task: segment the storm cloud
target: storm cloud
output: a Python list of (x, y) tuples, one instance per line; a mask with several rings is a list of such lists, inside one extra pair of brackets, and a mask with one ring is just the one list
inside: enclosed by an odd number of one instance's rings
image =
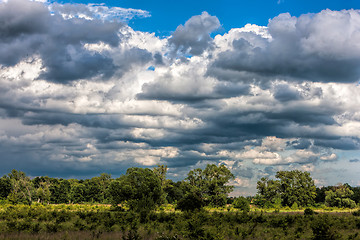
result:
[(17, 167), (33, 176), (41, 174), (62, 177), (90, 177), (105, 171), (119, 175), (132, 166), (151, 167), (162, 163), (169, 167), (169, 177), (175, 180), (183, 180), (190, 168), (203, 167), (208, 163), (225, 164), (236, 176), (233, 184), (249, 194), (254, 194), (257, 179), (266, 176), (272, 176), (280, 169), (299, 169), (309, 171), (320, 182), (335, 184), (340, 180), (326, 173), (325, 169), (340, 167), (355, 175), (353, 165), (357, 163), (360, 139), (360, 89), (357, 83), (359, 79), (360, 41), (359, 10), (327, 11), (294, 17), (286, 13), (273, 18), (267, 26), (246, 25), (212, 37), (212, 33), (222, 26), (219, 19), (206, 12), (192, 17), (167, 37), (161, 38), (152, 33), (136, 31), (126, 24), (133, 17), (150, 17), (149, 13), (142, 10), (110, 8), (103, 5), (53, 4), (22, 0), (10, 0), (0, 4), (0, 158), (3, 174)]
[(232, 40), (232, 49), (221, 53), (214, 63), (213, 67), (240, 72), (247, 72), (255, 74), (258, 79), (265, 77), (281, 78), (322, 82), (355, 82), (359, 80), (360, 74), (358, 66), (360, 60), (358, 40), (359, 38), (359, 27), (358, 22), (360, 18), (360, 12), (357, 10), (352, 10), (336, 12), (329, 10), (324, 10), (317, 14), (311, 14), (303, 15), (298, 18), (294, 17), (287, 13), (278, 16), (270, 20), (268, 27), (269, 38), (253, 33), (244, 33), (240, 38)]

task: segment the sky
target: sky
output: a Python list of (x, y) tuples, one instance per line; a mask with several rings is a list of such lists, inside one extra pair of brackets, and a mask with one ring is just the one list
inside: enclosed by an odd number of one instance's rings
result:
[(90, 178), (105, 172), (117, 178), (130, 167), (154, 167), (159, 164), (168, 165), (168, 178), (178, 181), (184, 179), (191, 168), (205, 168), (207, 164), (225, 164), (236, 177), (231, 183), (235, 188), (233, 195), (255, 195), (257, 182), (262, 177), (273, 178), (278, 170), (300, 170), (310, 172), (317, 186), (324, 186), (345, 183), (355, 186), (360, 186), (360, 85), (360, 3), (356, 1), (292, 1), (288, 0), (246, 1), (183, 1), (179, 4), (161, 0), (151, 1), (129, 0), (88, 2), (82, 1), (58, 2), (54, 1), (0, 0), (0, 174), (4, 175), (15, 169), (23, 171), (31, 177), (42, 176), (65, 178)]

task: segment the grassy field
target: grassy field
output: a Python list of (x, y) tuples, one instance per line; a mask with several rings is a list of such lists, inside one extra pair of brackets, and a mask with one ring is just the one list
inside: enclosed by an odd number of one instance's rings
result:
[(212, 208), (206, 207), (203, 211), (191, 212), (181, 212), (175, 209), (173, 205), (163, 205), (154, 212), (147, 212), (117, 211), (109, 205), (93, 204), (70, 204), (48, 205), (34, 204), (30, 206), (26, 205), (18, 205), (2, 204), (0, 208), (0, 239), (151, 239), (208, 239), (305, 239), (360, 239), (360, 211), (356, 209), (314, 209), (315, 213), (304, 214), (304, 209), (293, 210), (288, 208), (276, 209), (260, 209), (252, 206), (250, 213), (242, 212), (229, 206), (222, 208)]

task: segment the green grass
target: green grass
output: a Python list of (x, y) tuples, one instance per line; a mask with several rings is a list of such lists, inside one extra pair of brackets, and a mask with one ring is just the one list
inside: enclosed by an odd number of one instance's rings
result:
[[(288, 208), (274, 209), (276, 208), (263, 209), (252, 206), (250, 213), (245, 213), (229, 205), (221, 208), (207, 207), (202, 211), (192, 212), (183, 212), (176, 210), (174, 205), (168, 204), (160, 206), (154, 211), (146, 213), (127, 211), (115, 211), (110, 205), (94, 204), (68, 204), (48, 205), (34, 204), (30, 206), (26, 205), (18, 205), (2, 204), (0, 208), (0, 239), (129, 239), (172, 239), (221, 239), (225, 240), (232, 239), (311, 239), (316, 236), (321, 238), (324, 231), (328, 239), (360, 239), (360, 216), (356, 216), (350, 213), (359, 209), (317, 208), (312, 209), (321, 214), (307, 215), (303, 214), (304, 209), (293, 210)], [(321, 231), (317, 229), (326, 229)]]

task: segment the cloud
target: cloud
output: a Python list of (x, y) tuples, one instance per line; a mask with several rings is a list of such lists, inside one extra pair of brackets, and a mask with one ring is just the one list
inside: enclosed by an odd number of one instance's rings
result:
[(199, 55), (203, 53), (206, 49), (212, 45), (212, 39), (209, 34), (216, 30), (220, 27), (220, 23), (217, 17), (209, 15), (207, 12), (204, 12), (200, 15), (194, 16), (189, 19), (184, 25), (179, 25), (175, 31), (169, 39), (169, 43), (172, 48), (172, 53), (175, 54), (179, 53), (184, 54)]
[[(317, 14), (295, 17), (285, 14), (272, 19), (268, 26), (248, 25), (211, 38), (210, 34), (221, 26), (219, 20), (205, 12), (190, 19), (167, 38), (159, 38), (155, 34), (136, 31), (122, 22), (131, 17), (142, 17), (145, 13), (129, 10), (130, 16), (121, 9), (113, 9), (104, 5), (54, 4), (16, 0), (0, 3), (0, 86), (0, 160), (4, 174), (16, 166), (34, 175), (39, 174), (66, 177), (84, 177), (106, 172), (119, 175), (132, 166), (152, 167), (157, 164), (165, 164), (171, 169), (168, 174), (178, 181), (185, 177), (190, 168), (205, 167), (207, 163), (226, 164), (236, 176), (237, 192), (254, 191), (257, 179), (262, 176), (272, 176), (277, 170), (298, 169), (310, 171), (319, 179), (330, 179), (331, 173), (324, 173), (320, 170), (330, 164), (337, 167), (355, 162), (346, 158), (346, 152), (359, 150), (360, 128), (360, 87), (356, 85), (357, 69), (354, 64), (358, 61), (356, 10), (334, 12), (327, 10)], [(347, 34), (330, 38), (339, 30), (342, 25)], [(336, 62), (337, 68), (326, 64), (330, 61)]]
[[(66, 83), (80, 79), (89, 79), (96, 77), (103, 79), (107, 79), (113, 75), (118, 67), (108, 52), (95, 52), (85, 48), (85, 44), (105, 43), (112, 47), (118, 46), (120, 42), (120, 35), (119, 30), (125, 26), (120, 22), (99, 20), (98, 18), (90, 19), (76, 17), (68, 18), (64, 18), (59, 10), (71, 13), (71, 11), (90, 11), (89, 6), (83, 5), (67, 5), (61, 7), (55, 3), (54, 7), (57, 11), (50, 13), (49, 9), (41, 3), (22, 0), (11, 0), (6, 3), (0, 4), (0, 9), (1, 37), (0, 41), (1, 51), (0, 63), (9, 66), (13, 66), (25, 58), (38, 55), (41, 59), (44, 67), (42, 72), (39, 77), (46, 80), (61, 83)], [(124, 61), (120, 63), (122, 68), (126, 65), (130, 65), (132, 61)], [(136, 50), (133, 49), (129, 55), (133, 56)], [(104, 11), (107, 9), (100, 8)]]
[(57, 13), (62, 15), (65, 19), (74, 18), (84, 18), (89, 20), (100, 19), (104, 21), (118, 21), (123, 22), (128, 21), (134, 18), (146, 18), (152, 15), (147, 11), (139, 9), (124, 8), (118, 7), (108, 7), (104, 4), (64, 4), (52, 3), (50, 6), (50, 10)]
[[(328, 10), (324, 10), (317, 14), (310, 14), (302, 15), (298, 18), (294, 17), (287, 13), (279, 15), (271, 20), (268, 25), (268, 31), (271, 36), (271, 39), (264, 39), (262, 36), (255, 33), (245, 33), (252, 36), (251, 38), (243, 36), (232, 41), (233, 49), (219, 53), (219, 57), (214, 62), (211, 74), (221, 75), (221, 70), (233, 71), (238, 72), (238, 81), (244, 80), (244, 72), (261, 82), (263, 78), (273, 77), (271, 78), (281, 77), (289, 80), (323, 82), (355, 82), (359, 80), (360, 73), (357, 67), (360, 57), (360, 49), (358, 43), (359, 37), (360, 39), (358, 22), (360, 18), (360, 14), (358, 10), (344, 10), (339, 12)], [(263, 46), (259, 46), (253, 39), (257, 39), (258, 43), (262, 38)]]

